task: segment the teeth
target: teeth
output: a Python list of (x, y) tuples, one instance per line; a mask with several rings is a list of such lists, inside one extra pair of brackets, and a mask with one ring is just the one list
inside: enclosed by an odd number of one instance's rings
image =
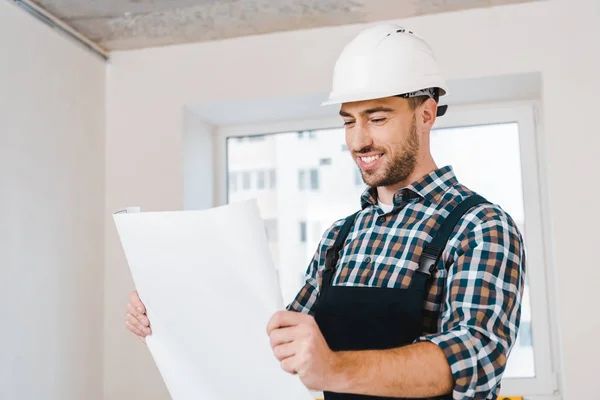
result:
[(374, 155), (376, 156), (364, 157), (360, 157), (362, 161), (366, 163), (370, 163), (378, 159), (382, 155)]

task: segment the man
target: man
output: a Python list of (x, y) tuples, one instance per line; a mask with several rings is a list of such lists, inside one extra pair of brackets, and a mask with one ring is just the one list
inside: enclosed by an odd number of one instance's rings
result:
[[(395, 25), (385, 24), (365, 30), (346, 46), (336, 63), (332, 93), (326, 104), (341, 104), (340, 114), (344, 121), (347, 144), (369, 188), (361, 197), (361, 211), (333, 224), (325, 233), (306, 272), (306, 283), (287, 310), (276, 313), (269, 322), (267, 328), (274, 354), (285, 371), (297, 375), (309, 389), (324, 391), (327, 400), (397, 398), (416, 398), (495, 399), (498, 395), (501, 378), (518, 330), (525, 271), (525, 256), (522, 238), (513, 220), (502, 210), (458, 183), (451, 167), (437, 168), (430, 152), (430, 132), (437, 117), (444, 114), (446, 107), (438, 105), (439, 96), (445, 95), (446, 88), (429, 45), (413, 33)], [(127, 327), (141, 338), (150, 333), (149, 322), (136, 292), (131, 295)]]

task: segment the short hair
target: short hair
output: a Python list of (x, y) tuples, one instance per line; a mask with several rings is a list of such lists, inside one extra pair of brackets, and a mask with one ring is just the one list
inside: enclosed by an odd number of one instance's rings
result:
[(413, 111), (420, 106), (427, 100), (431, 97), (427, 96), (416, 96), (418, 97), (413, 97), (407, 98), (408, 103), (411, 110), (412, 111)]

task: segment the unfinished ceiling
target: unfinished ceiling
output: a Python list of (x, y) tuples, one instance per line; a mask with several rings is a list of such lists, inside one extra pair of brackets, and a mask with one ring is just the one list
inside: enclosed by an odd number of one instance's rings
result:
[(419, 15), (526, 2), (535, 0), (32, 0), (37, 4), (98, 44), (110, 50), (120, 50), (183, 43), (207, 41), (265, 33), (396, 19)]

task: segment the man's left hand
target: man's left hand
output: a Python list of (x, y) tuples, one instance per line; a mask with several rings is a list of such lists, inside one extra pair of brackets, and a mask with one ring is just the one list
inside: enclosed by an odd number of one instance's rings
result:
[(274, 354), (280, 362), (283, 369), (290, 374), (297, 374), (307, 389), (320, 391), (327, 390), (334, 384), (338, 374), (336, 370), (338, 365), (336, 353), (330, 349), (313, 317), (306, 314), (290, 311), (279, 311), (272, 316), (268, 324), (267, 331)]

